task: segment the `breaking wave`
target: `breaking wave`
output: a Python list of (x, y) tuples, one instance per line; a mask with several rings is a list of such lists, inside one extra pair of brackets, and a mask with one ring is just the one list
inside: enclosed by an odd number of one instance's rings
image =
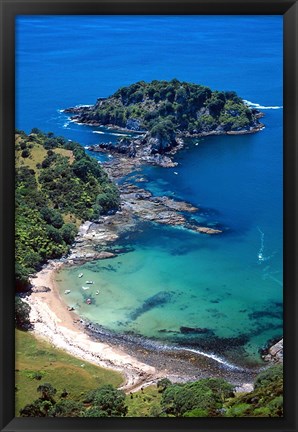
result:
[(218, 356), (212, 353), (209, 353), (188, 347), (184, 347), (180, 346), (170, 345), (150, 339), (137, 335), (130, 335), (121, 333), (117, 333), (113, 331), (107, 329), (97, 324), (94, 324), (90, 322), (85, 322), (85, 328), (91, 332), (93, 336), (100, 336), (109, 340), (120, 341), (125, 343), (132, 344), (135, 348), (135, 344), (143, 346), (146, 349), (158, 351), (163, 351), (168, 352), (172, 351), (189, 352), (202, 356), (209, 358), (222, 366), (227, 369), (241, 371), (247, 371), (247, 369), (233, 364)]
[(274, 110), (279, 109), (283, 109), (283, 106), (264, 106), (257, 103), (254, 103), (250, 101), (246, 100), (243, 99), (243, 102), (247, 104), (249, 107), (259, 109), (272, 109)]
[(190, 348), (177, 348), (180, 350), (191, 352), (192, 352), (199, 355), (204, 356), (213, 360), (225, 366), (226, 368), (236, 370), (241, 370), (241, 371), (245, 370), (244, 368), (234, 365), (226, 361), (218, 356), (214, 354), (211, 354), (194, 349)]
[(120, 137), (128, 136), (127, 134), (123, 133), (117, 133), (106, 131), (105, 132), (101, 131), (93, 131), (93, 133), (100, 134), (110, 135), (115, 136), (122, 136)]

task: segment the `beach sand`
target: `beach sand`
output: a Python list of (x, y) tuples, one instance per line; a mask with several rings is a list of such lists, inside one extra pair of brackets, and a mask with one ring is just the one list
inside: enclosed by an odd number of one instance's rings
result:
[(60, 262), (50, 262), (39, 272), (35, 276), (31, 278), (32, 289), (32, 293), (24, 299), (31, 306), (30, 319), (34, 327), (33, 332), (35, 336), (44, 338), (55, 346), (76, 357), (102, 367), (110, 368), (123, 373), (125, 381), (121, 387), (125, 392), (135, 391), (144, 385), (149, 385), (155, 382), (160, 378), (155, 368), (139, 361), (121, 350), (114, 347), (106, 343), (98, 342), (93, 340), (86, 334), (78, 316), (69, 310), (61, 298), (55, 282), (55, 274), (62, 265)]
[(173, 382), (194, 381), (198, 379), (209, 377), (221, 377), (234, 384), (237, 391), (246, 391), (253, 388), (252, 384), (257, 371), (241, 370), (231, 370), (223, 368), (221, 364), (208, 357), (186, 353), (154, 351), (146, 350), (135, 345), (131, 346), (114, 341), (106, 337), (102, 340), (98, 339), (92, 334), (87, 334), (85, 326), (79, 316), (69, 310), (60, 295), (55, 280), (56, 274), (62, 266), (63, 262), (51, 261), (31, 279), (32, 291), (24, 300), (31, 306), (30, 319), (34, 327), (32, 331), (35, 336), (45, 339), (56, 347), (76, 357), (102, 367), (108, 368), (122, 373), (124, 377), (124, 382), (120, 388), (127, 393), (136, 391), (143, 387), (156, 383), (159, 379), (167, 377)]

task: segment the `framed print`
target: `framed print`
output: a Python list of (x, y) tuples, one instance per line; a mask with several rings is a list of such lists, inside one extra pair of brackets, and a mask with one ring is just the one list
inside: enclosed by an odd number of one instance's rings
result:
[(296, 183), (297, 157), (297, 1), (266, 1), (89, 1), (28, 1), (0, 0), (2, 37), (1, 142), (1, 431), (147, 430), (294, 431), (298, 427), (295, 410), (297, 386), (297, 276), (297, 194)]

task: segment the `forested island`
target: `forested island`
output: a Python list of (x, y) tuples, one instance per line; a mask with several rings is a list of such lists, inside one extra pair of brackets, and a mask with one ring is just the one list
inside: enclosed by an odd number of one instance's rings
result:
[(251, 108), (233, 91), (213, 91), (207, 86), (173, 80), (169, 81), (161, 81), (155, 80), (149, 83), (141, 81), (126, 87), (122, 87), (109, 97), (105, 98), (99, 98), (93, 106), (81, 106), (65, 109), (64, 112), (74, 114), (71, 119), (79, 123), (97, 126), (107, 126), (141, 133), (138, 138), (123, 138), (117, 145), (107, 144), (100, 144), (99, 148), (126, 154), (130, 157), (141, 157), (149, 163), (155, 155), (155, 161), (157, 161), (156, 155), (162, 155), (175, 152), (183, 145), (183, 139), (187, 137), (198, 137), (212, 135), (253, 133), (259, 131), (264, 125), (258, 121), (264, 115), (259, 111)]

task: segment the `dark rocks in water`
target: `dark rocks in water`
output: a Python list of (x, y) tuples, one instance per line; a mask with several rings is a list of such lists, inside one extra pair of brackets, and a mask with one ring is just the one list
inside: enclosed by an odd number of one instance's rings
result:
[(282, 311), (278, 310), (277, 311), (273, 310), (265, 310), (263, 311), (256, 311), (249, 314), (248, 315), (249, 319), (253, 320), (263, 318), (271, 318), (282, 319)]
[(136, 249), (131, 246), (112, 246), (103, 250), (101, 244), (98, 244), (94, 246), (94, 248), (97, 252), (98, 250), (104, 257), (103, 253), (104, 254), (108, 257), (107, 253), (111, 257), (115, 257), (119, 255), (124, 254), (131, 252), (132, 252)]
[(227, 317), (227, 315), (214, 308), (209, 308), (205, 310), (210, 313), (213, 318), (218, 318), (216, 319), (223, 318)]
[(136, 146), (135, 142), (128, 138), (124, 137), (125, 138), (121, 138), (117, 143), (108, 142), (110, 143), (101, 143), (97, 145), (90, 146), (88, 150), (95, 152), (109, 152), (118, 154), (122, 154), (127, 156), (130, 158), (134, 158), (136, 155)]
[(180, 327), (180, 332), (183, 334), (201, 334), (212, 333), (212, 330), (211, 330), (207, 328), (195, 328), (183, 326)]
[(193, 333), (181, 334), (172, 339), (172, 342), (181, 347), (190, 347), (194, 349), (198, 349), (202, 351), (211, 352), (215, 352), (221, 355), (225, 354), (227, 351), (231, 351), (235, 350), (242, 349), (245, 344), (249, 341), (249, 336), (245, 334), (234, 337), (222, 338), (215, 335), (211, 329), (208, 333), (197, 334)]
[(253, 328), (250, 333), (251, 336), (257, 336), (265, 332), (269, 331), (278, 330), (282, 331), (282, 324), (281, 320), (279, 323), (273, 323), (273, 322), (269, 320), (264, 321), (266, 322), (262, 322), (253, 326)]
[(109, 265), (109, 266), (102, 267), (101, 269), (107, 271), (117, 272), (117, 271), (113, 266)]
[(157, 333), (172, 333), (177, 334), (177, 331), (173, 330), (161, 329), (157, 331), (159, 332)]
[(130, 315), (130, 319), (134, 321), (135, 320), (140, 316), (146, 312), (156, 307), (163, 305), (171, 300), (173, 295), (173, 292), (163, 291), (161, 291), (154, 295), (154, 296), (150, 297), (144, 301), (144, 303), (133, 312)]
[(187, 202), (181, 200), (170, 198), (167, 196), (153, 196), (155, 197), (150, 197), (150, 200), (155, 203), (163, 205), (167, 207), (172, 210), (176, 210), (180, 212), (186, 212), (193, 213), (198, 211), (198, 208), (191, 204)]
[(116, 257), (117, 255), (114, 253), (105, 251), (101, 251), (96, 257), (96, 259), (102, 260)]
[(135, 248), (127, 246), (125, 247), (117, 248), (113, 251), (119, 255), (120, 254), (125, 254), (131, 252), (132, 252), (136, 249)]

